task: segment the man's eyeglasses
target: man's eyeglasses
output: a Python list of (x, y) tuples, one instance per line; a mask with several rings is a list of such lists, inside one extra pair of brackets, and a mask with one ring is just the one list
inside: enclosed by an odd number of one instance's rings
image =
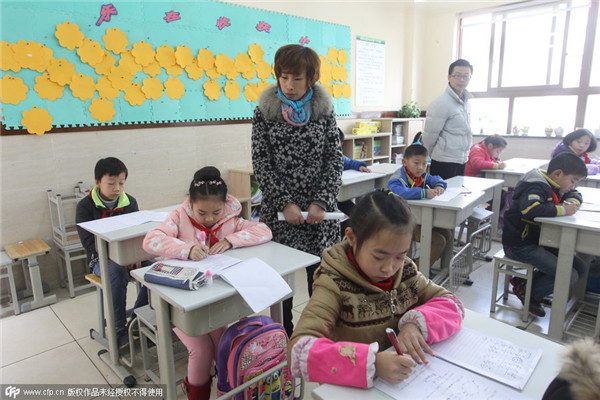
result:
[(469, 80), (471, 79), (471, 75), (469, 74), (455, 74), (451, 75), (451, 77), (457, 80)]

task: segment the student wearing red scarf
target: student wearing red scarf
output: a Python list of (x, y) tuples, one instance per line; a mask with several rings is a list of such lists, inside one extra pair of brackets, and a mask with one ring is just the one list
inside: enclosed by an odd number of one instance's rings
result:
[[(446, 182), (439, 176), (430, 175), (426, 172), (427, 168), (428, 152), (426, 148), (420, 144), (413, 144), (405, 150), (403, 161), (403, 165), (391, 178), (388, 184), (388, 188), (405, 199), (417, 200), (422, 199), (430, 199), (443, 193), (446, 187)], [(434, 228), (432, 233), (431, 254), (431, 263), (430, 267), (440, 258), (447, 246), (452, 246), (452, 234), (450, 230), (441, 228)], [(413, 237), (414, 241), (420, 242), (421, 226), (417, 225)], [(420, 259), (415, 257), (414, 262), (419, 265)]]

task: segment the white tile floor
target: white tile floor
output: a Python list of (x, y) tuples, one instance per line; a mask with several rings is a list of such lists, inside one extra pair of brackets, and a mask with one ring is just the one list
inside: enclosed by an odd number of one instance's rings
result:
[[(89, 336), (89, 329), (97, 326), (96, 305), (96, 295), (93, 289), (70, 300), (66, 288), (55, 291), (59, 299), (56, 304), (16, 316), (12, 315), (12, 309), (9, 304), (3, 304), (0, 310), (0, 336), (2, 345), (0, 355), (0, 384), (52, 384), (56, 383), (91, 384), (109, 384), (115, 387), (123, 385), (119, 378), (98, 358), (97, 353), (103, 348)], [(478, 269), (471, 274), (474, 284), (470, 287), (462, 286), (455, 292), (466, 307), (484, 315), (489, 315), (493, 269), (492, 264), (479, 261), (475, 264)], [(498, 310), (493, 317), (536, 334), (543, 334), (547, 332), (549, 317), (532, 319), (529, 323), (521, 323), (520, 314), (505, 310)], [(297, 321), (308, 300), (305, 272), (298, 272), (296, 294), (294, 301), (294, 320)], [(145, 383), (140, 359), (133, 369), (133, 374), (139, 383)], [(182, 378), (185, 373), (186, 359), (177, 361), (177, 372)], [(131, 289), (128, 293), (128, 304), (133, 305), (135, 291), (131, 283)], [(489, 254), (493, 254), (500, 249), (500, 244), (495, 241)], [(308, 383), (306, 394), (317, 385)], [(179, 399), (185, 399), (184, 395), (178, 387)], [(510, 301), (519, 302), (512, 295)]]

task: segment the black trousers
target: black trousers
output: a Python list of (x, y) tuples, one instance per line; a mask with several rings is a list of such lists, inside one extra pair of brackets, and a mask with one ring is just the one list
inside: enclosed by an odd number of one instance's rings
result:
[[(293, 297), (286, 300), (284, 300), (282, 305), (283, 311), (283, 325), (289, 338), (290, 336), (291, 338), (294, 328), (292, 320), (293, 315), (292, 311), (293, 305)], [(307, 267), (306, 268), (309, 297), (312, 296), (312, 292), (313, 276), (315, 271), (319, 265), (318, 263)]]
[(465, 164), (454, 163), (446, 162), (440, 162), (432, 159), (430, 167), (430, 175), (436, 175), (440, 176), (444, 180), (451, 178), (455, 176), (464, 176)]

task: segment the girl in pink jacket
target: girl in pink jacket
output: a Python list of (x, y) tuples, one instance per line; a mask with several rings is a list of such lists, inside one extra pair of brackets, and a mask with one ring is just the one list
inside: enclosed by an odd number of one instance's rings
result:
[(485, 137), (485, 140), (475, 145), (471, 148), (465, 168), (465, 176), (478, 176), (483, 177), (482, 169), (504, 169), (505, 165), (499, 158), (500, 154), (505, 150), (507, 143), (503, 137), (496, 135)]
[[(205, 167), (196, 172), (189, 188), (189, 196), (180, 207), (170, 213), (166, 220), (155, 229), (147, 233), (143, 243), (144, 249), (149, 253), (169, 258), (200, 260), (211, 254), (220, 254), (230, 248), (250, 246), (268, 242), (272, 237), (271, 231), (265, 224), (252, 222), (240, 218), (241, 204), (236, 198), (228, 194), (226, 184), (221, 177), (218, 169), (214, 167)], [(188, 368), (188, 375), (184, 380), (184, 389), (189, 399), (209, 399), (211, 386), (210, 367), (216, 358), (219, 340), (226, 327), (222, 327), (200, 337), (191, 337), (174, 327), (175, 332), (187, 348), (189, 353)], [(204, 242), (200, 237), (205, 237)]]

